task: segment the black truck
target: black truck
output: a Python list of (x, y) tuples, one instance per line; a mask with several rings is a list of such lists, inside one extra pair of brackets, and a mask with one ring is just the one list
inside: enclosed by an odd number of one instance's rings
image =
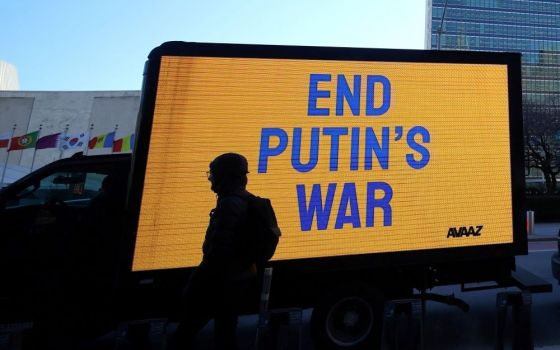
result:
[[(491, 282), (471, 289), (516, 286), (525, 293), (549, 291), (551, 287), (515, 267), (515, 255), (527, 254), (523, 204), (524, 191), (519, 54), (210, 44), (168, 42), (153, 50), (146, 65), (135, 149), (132, 155), (79, 156), (54, 162), (2, 190), (0, 204), (2, 274), (10, 281), (2, 291), (2, 322), (43, 322), (57, 306), (73, 305), (68, 315), (92, 301), (82, 312), (84, 323), (101, 333), (128, 319), (175, 318), (183, 285), (200, 259), (204, 227), (215, 200), (204, 175), (209, 161), (222, 152), (233, 151), (245, 154), (250, 162), (249, 190), (272, 200), (283, 234), (271, 266), (273, 274), (270, 308), (313, 308), (311, 330), (318, 349), (362, 349), (380, 341), (386, 303), (434, 300), (466, 308), (459, 299), (428, 293), (435, 286), (461, 284), (467, 291), (470, 283)], [(258, 287), (244, 311), (258, 313)]]

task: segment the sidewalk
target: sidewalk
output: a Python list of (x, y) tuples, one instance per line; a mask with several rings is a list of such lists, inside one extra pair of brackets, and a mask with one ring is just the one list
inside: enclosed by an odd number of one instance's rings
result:
[(560, 229), (560, 222), (551, 222), (549, 223), (535, 223), (534, 227), (534, 231), (532, 235), (528, 235), (528, 241), (557, 241), (558, 233)]

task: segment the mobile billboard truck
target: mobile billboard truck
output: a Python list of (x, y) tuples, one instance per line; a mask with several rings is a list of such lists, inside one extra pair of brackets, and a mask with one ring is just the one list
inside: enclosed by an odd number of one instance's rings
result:
[[(136, 232), (131, 267), (139, 283), (154, 285), (172, 283), (170, 278), (193, 269), (202, 260), (201, 248), (210, 210), (216, 205), (206, 175), (209, 162), (222, 152), (242, 153), (249, 160), (248, 191), (272, 200), (283, 235), (270, 264), (274, 269), (270, 306), (313, 307), (312, 331), (319, 348), (358, 348), (372, 341), (384, 300), (411, 297), (415, 288), (423, 293), (433, 286), (493, 281), (497, 287), (519, 283), (514, 277), (516, 255), (527, 254), (523, 206), (524, 189), (520, 70), (520, 54), (504, 53), (448, 52), (308, 47), (263, 46), (169, 42), (153, 50), (146, 65), (129, 203)], [(157, 277), (157, 272), (168, 271), (167, 277)], [(344, 322), (352, 314), (357, 322)]]

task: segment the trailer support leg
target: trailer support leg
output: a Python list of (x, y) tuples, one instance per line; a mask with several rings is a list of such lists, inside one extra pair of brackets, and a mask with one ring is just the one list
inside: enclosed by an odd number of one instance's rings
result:
[(531, 293), (527, 291), (517, 292), (501, 292), (497, 294), (497, 317), (495, 350), (504, 350), (504, 333), (508, 306), (512, 307), (512, 320), (513, 330), (512, 349), (515, 350), (527, 349), (532, 350), (534, 347), (532, 336), (531, 321), (531, 303), (532, 305)]
[(393, 300), (386, 303), (385, 312), (385, 328), (384, 335), (385, 341), (391, 350), (423, 350), (423, 319), (424, 315), (423, 308), (423, 302), (419, 299), (401, 299), (399, 300)]

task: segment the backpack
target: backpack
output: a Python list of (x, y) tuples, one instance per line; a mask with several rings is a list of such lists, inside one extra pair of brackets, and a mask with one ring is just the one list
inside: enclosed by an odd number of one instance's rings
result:
[(274, 254), (281, 235), (281, 231), (278, 225), (274, 210), (269, 199), (251, 195), (245, 198), (248, 203), (248, 216), (244, 234), (245, 238), (243, 244), (242, 250), (245, 259), (251, 263), (255, 263), (259, 266), (262, 266), (271, 259)]

